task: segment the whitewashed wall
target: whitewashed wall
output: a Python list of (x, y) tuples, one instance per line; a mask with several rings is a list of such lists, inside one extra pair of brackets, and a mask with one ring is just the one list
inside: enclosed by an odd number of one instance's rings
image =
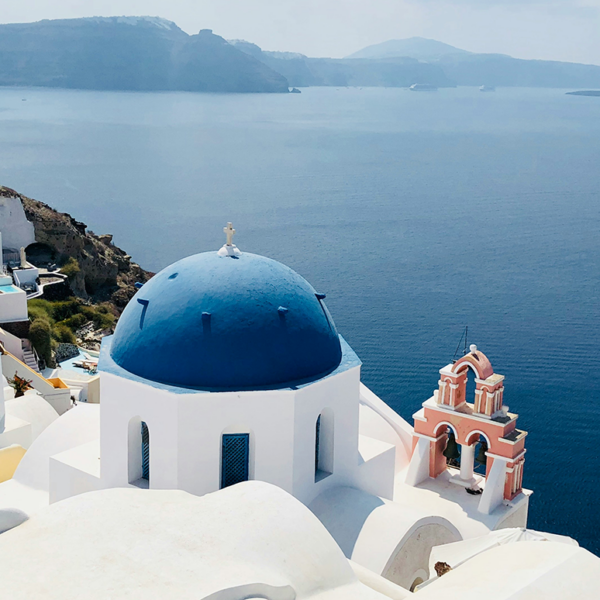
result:
[(22, 289), (14, 292), (0, 294), (0, 323), (3, 323), (28, 320), (27, 298), (26, 294)]
[(7, 248), (19, 249), (25, 247), (35, 242), (34, 226), (31, 222), (27, 221), (21, 202), (19, 198), (8, 198), (0, 197), (0, 230), (2, 233), (2, 247)]
[[(178, 488), (200, 496), (220, 489), (222, 434), (227, 433), (250, 433), (249, 478), (273, 483), (306, 503), (330, 487), (342, 485), (358, 485), (361, 481), (358, 447), (360, 372), (358, 367), (296, 390), (285, 389), (268, 391), (177, 394), (103, 372), (100, 376), (101, 400), (101, 476), (103, 487), (124, 486), (140, 476), (141, 445), (140, 422), (144, 421), (149, 428), (150, 446), (150, 487), (159, 489)], [(316, 420), (324, 410), (334, 419), (331, 431), (324, 422), (321, 431), (321, 448), (333, 443), (333, 461), (330, 475), (315, 478), (315, 448)], [(387, 483), (381, 486), (383, 491), (393, 479), (393, 455), (376, 479)]]

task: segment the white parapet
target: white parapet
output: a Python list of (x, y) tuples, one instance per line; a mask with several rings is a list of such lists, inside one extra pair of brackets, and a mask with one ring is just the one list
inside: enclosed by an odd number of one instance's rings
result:
[(410, 464), (408, 468), (405, 483), (411, 486), (416, 486), (425, 480), (429, 477), (430, 444), (430, 440), (425, 437), (419, 437), (418, 441), (413, 453)]

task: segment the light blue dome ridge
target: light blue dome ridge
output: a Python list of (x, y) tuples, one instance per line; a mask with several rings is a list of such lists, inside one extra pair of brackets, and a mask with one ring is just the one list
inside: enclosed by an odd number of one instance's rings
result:
[(292, 386), (321, 378), (337, 368), (342, 358), (340, 339), (323, 299), (306, 280), (287, 266), (268, 258), (248, 253), (237, 256), (221, 256), (215, 251), (188, 257), (165, 268), (142, 287), (128, 304), (118, 322), (112, 342), (111, 356), (115, 363), (127, 371), (148, 380), (181, 387), (220, 391), (263, 389)]

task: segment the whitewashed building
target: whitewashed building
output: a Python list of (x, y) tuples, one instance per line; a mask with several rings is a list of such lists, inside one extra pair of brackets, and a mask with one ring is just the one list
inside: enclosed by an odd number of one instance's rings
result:
[[(150, 566), (172, 559), (162, 555), (163, 542), (173, 549), (174, 569), (187, 569), (207, 548), (192, 541), (209, 534), (215, 557), (201, 559), (203, 598), (215, 600), (322, 598), (404, 598), (425, 583), (427, 597), (462, 597), (469, 583), (453, 573), (457, 593), (434, 594), (445, 587), (434, 578), (429, 561), (433, 547), (483, 538), (496, 529), (526, 526), (530, 492), (521, 486), (525, 434), (515, 428), (516, 417), (502, 404), (501, 376), (495, 375), (487, 358), (474, 347), (462, 360), (441, 370), (440, 389), (424, 402), (414, 429), (360, 381), (361, 361), (338, 333), (321, 293), (291, 269), (271, 259), (239, 251), (233, 243), (231, 223), (222, 250), (190, 256), (164, 269), (141, 287), (120, 318), (114, 335), (104, 339), (99, 361), (100, 406), (78, 405), (47, 427), (30, 448), (11, 480), (0, 484), (0, 531), (4, 514), (12, 530), (0, 536), (0, 558), (9, 556), (3, 536), (23, 551), (34, 539), (57, 540), (63, 550), (95, 561), (109, 582), (97, 580), (76, 565), (71, 575), (95, 597), (105, 597), (108, 589), (143, 597), (149, 589)], [(598, 559), (573, 545), (552, 541), (552, 564), (581, 561), (575, 570), (581, 598), (593, 598)], [(535, 572), (547, 590), (555, 573), (547, 564), (535, 563), (532, 571), (525, 568), (519, 586), (529, 585), (529, 574)], [(236, 537), (255, 540), (253, 570), (248, 568)], [(186, 574), (172, 590), (177, 597), (189, 597), (195, 581)], [(8, 588), (36, 594), (43, 576), (33, 576), (22, 589), (12, 577)], [(475, 371), (478, 387), (473, 404), (465, 397), (469, 368)], [(446, 462), (457, 440), (463, 449), (461, 470)], [(102, 559), (113, 545), (120, 539), (118, 568)], [(143, 550), (134, 532), (139, 525), (152, 529), (156, 544), (146, 535)], [(488, 472), (475, 473), (472, 466), (477, 451)], [(121, 566), (132, 559), (137, 567), (128, 581)], [(33, 520), (29, 527), (19, 527), (23, 517), (9, 512), (17, 508)], [(495, 598), (509, 598), (514, 588), (499, 586)], [(67, 520), (74, 520), (78, 533), (63, 533)], [(493, 482), (492, 503), (484, 490), (489, 476)], [(58, 583), (54, 597), (70, 597)], [(170, 585), (169, 578), (150, 578), (159, 585)], [(160, 510), (178, 517), (160, 521)], [(494, 544), (479, 541), (477, 547), (489, 550)], [(494, 397), (488, 411), (481, 398)], [(300, 565), (291, 571), (284, 564)]]

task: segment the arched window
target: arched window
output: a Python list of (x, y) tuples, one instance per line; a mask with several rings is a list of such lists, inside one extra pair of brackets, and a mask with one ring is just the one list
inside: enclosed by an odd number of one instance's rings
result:
[(318, 417), (315, 424), (315, 481), (318, 481), (333, 473), (334, 465), (334, 417), (332, 409), (325, 408)]
[(222, 434), (221, 471), (221, 489), (244, 481), (249, 480), (249, 465), (250, 435), (247, 433)]
[(320, 438), (321, 415), (319, 415), (316, 422), (315, 450), (315, 475), (319, 470), (319, 460)]
[(472, 451), (474, 461), (473, 466), (474, 473), (485, 476), (487, 471), (487, 463), (488, 461), (487, 454), (490, 450), (490, 439), (481, 431), (475, 430), (466, 436), (466, 440), (473, 448), (473, 453)]
[(128, 479), (130, 483), (139, 487), (145, 488), (149, 488), (150, 472), (150, 437), (148, 425), (138, 415), (130, 420), (128, 430), (128, 450), (129, 454), (128, 463)]
[(141, 444), (142, 466), (142, 479), (149, 481), (150, 477), (150, 444), (149, 431), (148, 427), (146, 423), (142, 421), (141, 424)]
[(460, 445), (457, 440), (457, 435), (455, 430), (449, 425), (445, 425), (445, 430), (447, 434), (447, 440), (442, 453), (446, 460), (446, 462), (449, 467), (460, 468), (460, 460), (461, 458)]

